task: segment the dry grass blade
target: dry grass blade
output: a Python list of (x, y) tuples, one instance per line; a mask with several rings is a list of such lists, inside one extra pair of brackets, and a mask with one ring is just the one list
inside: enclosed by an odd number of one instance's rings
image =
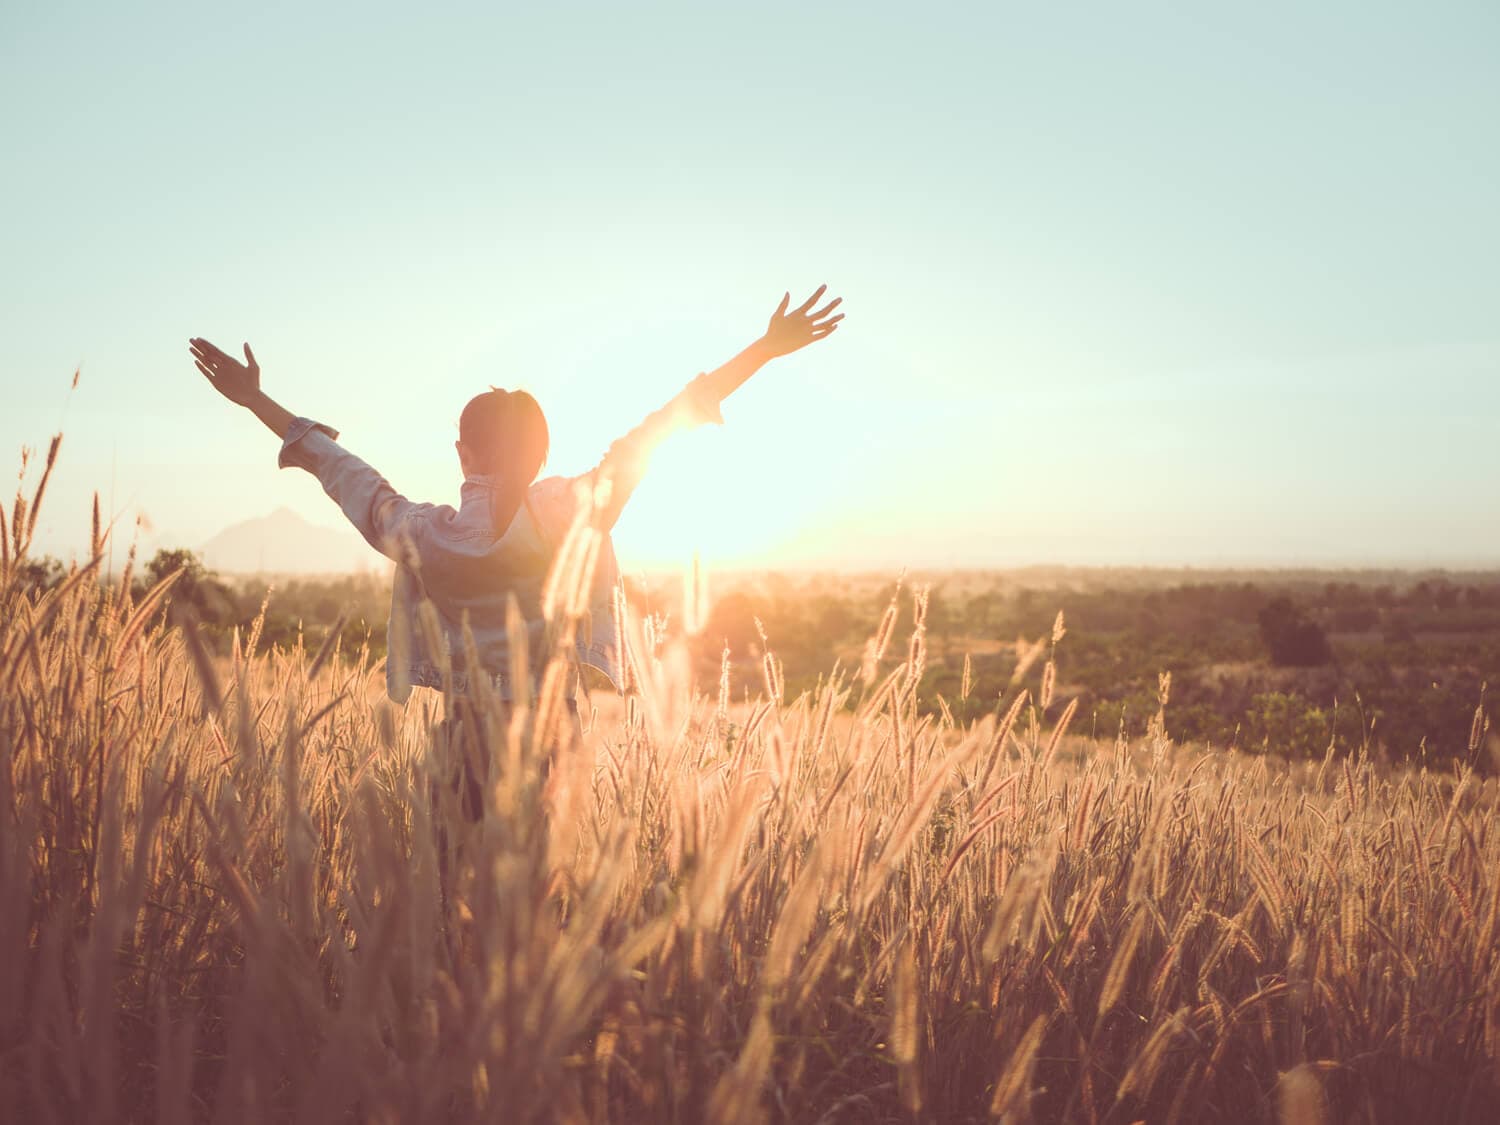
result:
[(797, 956), (816, 921), (825, 872), (823, 851), (821, 847), (814, 850), (790, 891), (772, 932), (762, 974), (762, 986), (769, 991), (775, 991), (789, 977)]
[(1000, 1119), (1009, 1119), (1014, 1115), (1029, 1116), (1029, 1106), (1033, 1075), (1037, 1058), (1048, 1023), (1048, 1016), (1039, 1015), (1034, 1018), (1009, 1058), (996, 1083), (989, 1107), (990, 1117)]
[(1160, 1075), (1167, 1051), (1176, 1040), (1186, 1033), (1188, 1008), (1182, 1007), (1159, 1022), (1149, 1037), (1141, 1047), (1120, 1080), (1116, 1096), (1119, 1101), (1131, 1096), (1146, 1098)]
[(1070, 701), (1054, 727), (1040, 760), (1041, 769), (1049, 768), (1076, 713), (1078, 706), (1078, 701), (1076, 697)]
[(903, 1108), (914, 1116), (920, 1114), (922, 1106), (922, 1091), (918, 1057), (920, 1037), (919, 1014), (918, 971), (910, 942), (904, 942), (898, 952), (892, 984), (890, 1037), (891, 1053), (897, 1065), (898, 1081)]
[(1026, 691), (1021, 691), (1014, 699), (996, 728), (990, 744), (985, 767), (977, 783), (977, 788), (984, 789), (1004, 753), (1006, 740), (1010, 735), (1029, 696)]
[(35, 490), (29, 509), (29, 517), (23, 543), (29, 543), (34, 535), (41, 504), (49, 481), (56, 462), (63, 435), (59, 433), (53, 436), (50, 442), (42, 476)]
[(953, 766), (967, 754), (968, 747), (961, 748), (933, 767), (901, 818), (896, 823), (877, 861), (871, 868), (867, 877), (865, 891), (860, 901), (860, 909), (866, 909), (880, 892), (887, 878), (906, 854), (920, 832), (928, 825), (933, 808), (945, 789), (953, 779)]
[(708, 1121), (715, 1125), (758, 1125), (768, 1119), (761, 1102), (762, 1088), (769, 1070), (773, 1053), (773, 1036), (768, 1011), (763, 1007), (753, 1019), (748, 1036), (736, 1062), (716, 1085), (708, 1107)]
[(203, 694), (205, 706), (214, 713), (221, 711), (223, 706), (223, 694), (212, 658), (200, 632), (196, 614), (188, 607), (174, 604), (172, 611)]
[(960, 842), (945, 865), (939, 878), (938, 883), (946, 883), (964, 856), (984, 832), (1010, 813), (1010, 809), (1001, 809), (992, 813), (977, 823)]
[(1039, 639), (1032, 644), (1019, 637), (1015, 643), (1016, 665), (1011, 675), (1010, 682), (1012, 686), (1018, 685), (1025, 677), (1037, 660), (1045, 654), (1048, 644), (1045, 638)]
[(340, 613), (328, 630), (304, 677), (308, 682), (312, 682), (333, 652), (341, 637), (343, 629), (348, 617), (347, 611)]
[(1112, 956), (1102, 984), (1096, 1011), (1096, 1018), (1102, 1020), (1119, 1001), (1124, 991), (1130, 969), (1137, 949), (1146, 935), (1149, 925), (1148, 915), (1142, 910), (1136, 910)]
[[(92, 563), (49, 589), (17, 580), (11, 550), (37, 510), (23, 501), (1, 528), (6, 566), (0, 599), (0, 998), (0, 1120), (743, 1121), (1187, 1121), (1234, 1112), (1298, 1123), (1351, 1119), (1500, 1120), (1499, 791), (1479, 766), (1399, 773), (1365, 756), (1299, 764), (1173, 745), (1159, 726), (1143, 741), (1100, 745), (1072, 732), (1078, 697), (1046, 731), (1026, 691), (970, 724), (922, 687), (925, 636), (850, 691), (837, 671), (801, 700), (734, 699), (720, 652), (718, 697), (693, 694), (690, 652), (616, 603), (635, 675), (624, 699), (603, 699), (580, 741), (567, 719), (573, 613), (601, 540), (580, 535), (551, 586), (552, 630), (535, 651), (518, 601), (508, 619), (517, 691), (507, 706), (484, 684), (396, 707), (380, 702), (381, 669), (326, 638), (316, 652), (259, 643), (266, 603), (244, 643), (195, 628), (169, 579), (135, 602)], [(913, 628), (941, 635), (948, 604), (917, 597)], [(1464, 698), (1456, 742), (1495, 739)], [(477, 744), (457, 747), (453, 712), (476, 717)], [(898, 596), (866, 656), (891, 650)], [(983, 654), (969, 672), (1006, 675), (1009, 655)], [(778, 664), (769, 664), (770, 695), (797, 690)], [(387, 660), (411, 651), (397, 630)]]

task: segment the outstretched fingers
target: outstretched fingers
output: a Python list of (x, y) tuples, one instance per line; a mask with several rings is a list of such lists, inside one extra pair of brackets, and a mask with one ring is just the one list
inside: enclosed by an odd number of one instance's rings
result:
[(211, 364), (229, 361), (230, 357), (221, 350), (203, 338), (195, 338), (190, 341), (190, 350), (197, 361)]
[(828, 285), (819, 285), (804, 302), (789, 311), (790, 294), (785, 295), (772, 318), (763, 339), (775, 355), (787, 355), (831, 333), (844, 316), (834, 311), (842, 304), (842, 298), (835, 297), (818, 307), (827, 292)]
[(824, 284), (819, 286), (815, 292), (800, 306), (796, 309), (794, 315), (803, 315), (807, 313), (823, 295), (826, 291), (828, 285)]
[(834, 299), (822, 308), (814, 312), (809, 314), (809, 319), (814, 322), (819, 322), (842, 303), (842, 297)]

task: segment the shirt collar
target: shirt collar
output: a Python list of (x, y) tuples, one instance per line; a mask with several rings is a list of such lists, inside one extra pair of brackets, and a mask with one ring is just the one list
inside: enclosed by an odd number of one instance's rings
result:
[(486, 508), (489, 506), (492, 493), (502, 486), (498, 474), (474, 474), (465, 478), (460, 491), (461, 510), (475, 504), (483, 504)]

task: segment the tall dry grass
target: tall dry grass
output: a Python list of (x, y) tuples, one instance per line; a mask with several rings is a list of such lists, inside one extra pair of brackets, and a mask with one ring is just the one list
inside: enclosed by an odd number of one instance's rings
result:
[(1064, 735), (1077, 704), (1008, 698), (967, 728), (915, 693), (925, 652), (921, 595), (893, 610), (853, 679), (835, 675), (811, 697), (783, 701), (774, 659), (757, 702), (736, 704), (729, 677), (707, 696), (692, 692), (685, 657), (635, 631), (635, 689), (574, 742), (559, 709), (560, 672), (513, 712), (479, 696), (495, 770), (477, 824), (466, 822), (448, 785), (454, 755), (433, 700), (398, 711), (379, 699), (379, 677), (358, 654), (256, 653), (253, 634), (221, 662), (161, 611), (166, 585), (138, 601), (87, 565), (40, 597), (25, 593), (16, 575), (37, 505), (19, 502), (7, 524), (0, 581), (0, 1119), (8, 1121), (1109, 1121), (1483, 1121), (1500, 1119), (1500, 853), (1496, 783), (1467, 773), (1382, 775), (1364, 760), (1331, 760), (1298, 776), (1257, 761), (1176, 751), (1159, 723), (1143, 745), (1096, 745)]

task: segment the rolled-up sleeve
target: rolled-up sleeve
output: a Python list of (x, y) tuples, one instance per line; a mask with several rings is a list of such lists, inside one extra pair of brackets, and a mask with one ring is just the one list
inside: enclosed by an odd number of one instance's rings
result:
[(403, 521), (428, 505), (415, 504), (397, 492), (377, 470), (338, 444), (338, 430), (305, 418), (296, 418), (286, 433), (278, 459), (279, 466), (300, 468), (316, 476), (327, 495), (337, 503), (344, 514), (371, 546), (396, 561), (403, 561), (399, 532)]
[(326, 436), (332, 444), (337, 442), (339, 435), (338, 430), (306, 418), (295, 418), (283, 439), (278, 461), (279, 468), (298, 467), (317, 474), (315, 455), (318, 449), (315, 442), (313, 450), (303, 450), (303, 439), (314, 431)]

